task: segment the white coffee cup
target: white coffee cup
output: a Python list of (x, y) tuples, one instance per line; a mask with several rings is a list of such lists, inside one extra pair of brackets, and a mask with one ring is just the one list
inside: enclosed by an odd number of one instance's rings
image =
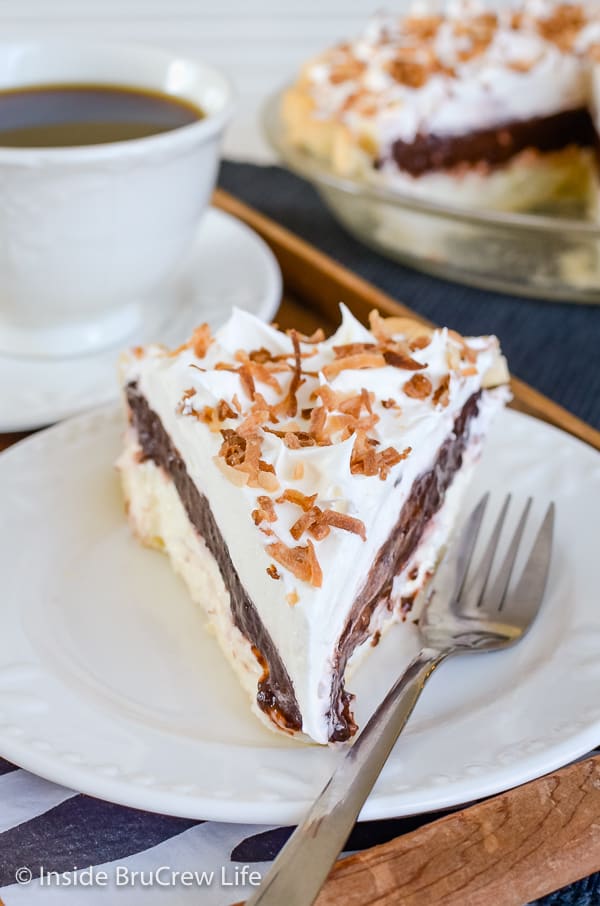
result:
[(106, 84), (156, 90), (199, 106), (206, 116), (191, 124), (149, 137), (96, 145), (48, 148), (0, 148), (0, 352), (16, 355), (61, 356), (83, 354), (118, 343), (133, 335), (146, 313), (146, 302), (163, 283), (165, 287), (188, 250), (215, 183), (221, 135), (232, 113), (232, 91), (224, 75), (202, 63), (153, 48), (130, 45), (45, 40), (20, 44), (0, 44), (0, 90), (43, 84)]

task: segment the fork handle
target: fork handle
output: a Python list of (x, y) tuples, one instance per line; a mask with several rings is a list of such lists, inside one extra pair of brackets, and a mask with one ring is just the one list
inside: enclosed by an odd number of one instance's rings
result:
[(314, 902), (333, 864), (347, 840), (361, 809), (381, 771), (395, 742), (408, 720), (427, 680), (438, 665), (452, 651), (423, 648), (390, 690), (353, 745), (348, 750), (305, 817), (281, 851), (263, 881), (260, 889), (247, 902), (246, 906), (307, 906)]

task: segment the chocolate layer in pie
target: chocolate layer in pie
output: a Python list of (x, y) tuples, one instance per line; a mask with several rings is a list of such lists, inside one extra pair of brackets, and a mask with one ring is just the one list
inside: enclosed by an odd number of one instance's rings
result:
[(417, 177), (431, 171), (451, 169), (462, 164), (472, 165), (482, 162), (492, 167), (507, 163), (516, 154), (530, 148), (542, 152), (558, 151), (572, 145), (583, 147), (594, 147), (598, 141), (590, 113), (584, 107), (522, 121), (513, 121), (493, 128), (477, 130), (465, 135), (450, 136), (428, 135), (418, 135), (413, 142), (395, 141), (392, 146), (392, 157), (400, 168)]
[(350, 710), (350, 696), (344, 691), (343, 678), (348, 660), (356, 648), (368, 638), (370, 620), (378, 604), (389, 603), (394, 577), (401, 572), (418, 545), (426, 525), (440, 508), (455, 473), (460, 469), (469, 434), (468, 425), (477, 414), (480, 391), (469, 398), (455, 421), (453, 432), (440, 448), (432, 469), (422, 474), (413, 485), (410, 496), (401, 510), (398, 520), (388, 539), (378, 551), (364, 586), (354, 602), (350, 616), (339, 640), (336, 667), (333, 678), (331, 696), (332, 707), (329, 715), (330, 741), (344, 741), (357, 731)]
[(230, 595), (232, 616), (235, 625), (251, 643), (263, 672), (258, 684), (257, 703), (281, 728), (297, 731), (301, 730), (302, 722), (292, 683), (274, 644), (241, 582), (232, 561), (226, 544), (217, 526), (207, 498), (201, 494), (189, 475), (182, 459), (163, 427), (160, 418), (149, 406), (144, 396), (140, 394), (135, 383), (130, 383), (125, 390), (132, 419), (144, 457), (165, 469), (173, 481), (190, 521), (204, 540), (217, 564)]
[[(258, 686), (257, 703), (279, 726), (294, 731), (301, 730), (302, 720), (291, 680), (272, 640), (240, 580), (206, 497), (202, 495), (188, 474), (184, 463), (157, 416), (138, 389), (136, 383), (130, 383), (126, 390), (131, 417), (144, 457), (164, 469), (172, 479), (191, 523), (202, 537), (216, 561), (230, 596), (233, 622), (250, 643), (263, 670)], [(348, 622), (340, 637), (335, 673), (331, 690), (330, 741), (342, 741), (351, 737), (356, 730), (350, 708), (351, 696), (344, 691), (343, 678), (347, 663), (355, 648), (368, 637), (370, 620), (376, 606), (390, 597), (394, 576), (400, 572), (417, 546), (427, 523), (442, 505), (445, 493), (462, 462), (462, 457), (468, 438), (468, 424), (478, 411), (479, 392), (470, 398), (455, 421), (454, 430), (439, 450), (433, 467), (417, 480), (390, 536), (378, 553), (362, 590), (354, 602)]]

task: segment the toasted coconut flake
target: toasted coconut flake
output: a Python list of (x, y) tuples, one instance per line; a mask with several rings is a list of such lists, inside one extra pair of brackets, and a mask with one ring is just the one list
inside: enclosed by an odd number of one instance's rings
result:
[(217, 413), (217, 418), (222, 422), (228, 419), (238, 419), (238, 413), (232, 409), (232, 408), (223, 398), (218, 402), (216, 411)]
[(307, 512), (313, 507), (318, 495), (316, 493), (312, 495), (308, 496), (296, 489), (288, 488), (283, 493), (276, 501), (278, 503), (289, 502), (298, 506), (306, 512)]
[(312, 334), (308, 336), (302, 334), (296, 331), (299, 341), (305, 344), (309, 344), (314, 345), (323, 342), (325, 339), (325, 334), (322, 328), (318, 327)]
[(284, 433), (283, 438), (285, 446), (290, 449), (300, 449), (301, 446), (300, 441), (296, 433), (297, 432), (289, 431)]
[(297, 412), (297, 406), (296, 393), (302, 383), (301, 377), (302, 369), (302, 359), (300, 347), (300, 340), (298, 332), (294, 330), (290, 332), (294, 353), (294, 370), (288, 391), (288, 395), (290, 399), (290, 407), (289, 411), (290, 417), (294, 417)]
[(269, 408), (262, 409), (257, 407), (253, 407), (249, 414), (241, 423), (237, 429), (237, 433), (241, 436), (248, 436), (253, 435), (262, 427), (269, 417)]
[(440, 382), (433, 395), (433, 405), (440, 405), (444, 408), (448, 406), (450, 398), (450, 375), (448, 374), (443, 377)]
[(247, 367), (255, 382), (258, 381), (263, 383), (269, 386), (277, 392), (281, 393), (281, 385), (272, 372), (263, 364), (256, 362), (249, 362)]
[(412, 451), (412, 447), (407, 447), (401, 452), (392, 447), (389, 447), (377, 454), (377, 462), (379, 478), (384, 481), (388, 476), (391, 468), (408, 457)]
[(389, 349), (384, 351), (383, 355), (386, 363), (394, 367), (405, 370), (410, 370), (414, 371), (421, 370), (427, 367), (428, 365), (418, 362), (408, 355), (396, 349)]
[(373, 392), (368, 392), (366, 388), (362, 388), (360, 394), (362, 406), (366, 409), (369, 414), (373, 414), (372, 406), (375, 396)]
[(250, 368), (248, 364), (242, 364), (238, 370), (240, 376), (240, 380), (245, 393), (251, 400), (254, 400), (256, 391), (253, 376)]
[(282, 433), (278, 432), (283, 437), (284, 443), (289, 449), (298, 449), (317, 445), (316, 444), (316, 439), (309, 432), (295, 431), (287, 431)]
[(338, 394), (337, 408), (341, 413), (350, 415), (355, 419), (359, 419), (363, 406), (371, 416), (373, 412), (372, 405), (375, 397), (373, 393), (369, 393), (364, 387), (359, 394), (351, 395), (344, 395)]
[(259, 471), (257, 477), (257, 485), (263, 489), (272, 493), (278, 491), (280, 486), (277, 477), (269, 472)]
[(294, 590), (286, 595), (286, 600), (289, 605), (293, 607), (298, 603), (299, 597), (298, 593)]
[(323, 367), (323, 373), (328, 380), (332, 379), (343, 370), (359, 370), (369, 368), (379, 368), (384, 367), (386, 363), (383, 354), (376, 352), (366, 352), (339, 358)]
[(223, 440), (218, 456), (223, 459), (226, 465), (246, 474), (246, 483), (251, 487), (262, 487), (269, 490), (273, 490), (275, 485), (271, 476), (268, 480), (260, 480), (260, 476), (270, 474), (260, 471), (260, 457), (261, 441), (259, 437), (250, 435), (244, 436), (230, 429), (221, 429)]
[(258, 478), (259, 474), (268, 474), (266, 473), (260, 473), (259, 467), (260, 449), (261, 445), (258, 437), (248, 437), (246, 441), (246, 447), (244, 457), (238, 468), (248, 473), (248, 484), (251, 488), (259, 486)]
[(422, 334), (423, 335), (418, 336), (411, 340), (409, 344), (409, 348), (413, 351), (425, 349), (430, 345), (431, 341), (431, 336), (426, 335)]
[(297, 462), (294, 466), (292, 476), (294, 480), (301, 480), (304, 476), (305, 467), (303, 462)]
[(354, 444), (350, 464), (351, 474), (359, 474), (371, 477), (377, 475), (383, 480), (387, 477), (391, 468), (409, 455), (411, 451), (410, 446), (400, 453), (394, 447), (389, 447), (378, 453), (375, 448), (378, 442), (372, 438), (368, 437), (364, 431), (358, 431)]
[(258, 507), (252, 511), (252, 517), (256, 525), (258, 525), (264, 521), (272, 523), (277, 521), (277, 515), (274, 508), (274, 504), (272, 498), (260, 494), (257, 499)]
[(478, 351), (470, 347), (463, 336), (454, 330), (448, 329), (448, 336), (456, 346), (449, 347), (447, 357), (449, 360), (449, 364), (452, 370), (457, 370), (464, 361), (474, 364), (477, 360), (478, 356)]
[(279, 580), (281, 577), (274, 563), (269, 566), (266, 569), (267, 574), (274, 580)]
[(349, 414), (334, 414), (328, 418), (327, 428), (330, 436), (335, 436), (339, 443), (348, 439), (351, 435), (355, 433), (357, 426), (357, 419)]
[(342, 345), (334, 346), (333, 349), (336, 358), (343, 358), (352, 355), (359, 354), (376, 350), (376, 344), (372, 342), (356, 342)]
[(381, 403), (382, 407), (386, 409), (393, 409), (398, 408), (398, 404), (397, 403), (393, 398), (390, 398), (386, 400), (382, 400)]
[(244, 461), (246, 448), (246, 440), (237, 433), (231, 429), (223, 429), (221, 432), (223, 438), (223, 442), (219, 451), (219, 456), (223, 458), (226, 464), (234, 468), (238, 466)]
[(357, 430), (350, 461), (350, 470), (352, 474), (361, 474), (367, 476), (372, 476), (378, 473), (376, 454), (371, 441), (367, 436), (365, 430)]
[(272, 407), (272, 411), (277, 415), (284, 415), (290, 417), (296, 416), (298, 410), (297, 391), (304, 382), (302, 378), (302, 357), (300, 346), (299, 335), (297, 331), (293, 330), (288, 333), (292, 341), (294, 353), (294, 365), (290, 382), (286, 395), (276, 406)]
[(382, 318), (378, 311), (374, 310), (369, 315), (369, 322), (372, 333), (381, 341), (384, 341), (399, 335), (409, 340), (413, 340), (418, 337), (433, 337), (433, 329), (414, 319), (407, 317), (395, 317)]
[(247, 356), (250, 361), (262, 364), (273, 361), (273, 354), (269, 350), (264, 347), (260, 347), (259, 349), (251, 350)]
[(209, 347), (213, 341), (210, 328), (207, 323), (204, 323), (196, 328), (192, 334), (190, 345), (194, 354), (199, 358), (204, 358), (207, 352)]
[(312, 541), (308, 540), (306, 545), (290, 548), (279, 540), (266, 546), (267, 553), (278, 563), (302, 581), (307, 582), (315, 587), (322, 587), (322, 571), (317, 559)]
[(329, 386), (324, 384), (315, 390), (312, 395), (315, 399), (320, 398), (323, 405), (326, 409), (331, 410), (338, 408), (340, 401), (345, 398), (343, 394), (335, 391)]
[(403, 386), (404, 393), (409, 397), (422, 400), (427, 398), (432, 393), (432, 385), (430, 380), (425, 375), (419, 374), (414, 374)]
[(330, 531), (330, 527), (323, 521), (319, 518), (320, 519), (316, 519), (310, 527), (309, 532), (314, 539), (318, 541), (322, 540), (329, 535)]
[(299, 540), (304, 533), (318, 523), (323, 511), (318, 507), (314, 506), (302, 514), (290, 528), (290, 533), (295, 540)]
[(446, 350), (446, 362), (450, 371), (457, 372), (461, 366), (461, 351), (455, 346), (448, 346)]
[(214, 461), (217, 466), (223, 473), (228, 480), (236, 486), (241, 487), (248, 484), (248, 474), (245, 473), (234, 467), (230, 466), (218, 455), (214, 457)]
[(478, 370), (474, 365), (470, 365), (461, 369), (460, 373), (462, 377), (474, 376), (478, 374)]
[(184, 408), (181, 410), (182, 414), (194, 416), (195, 418), (208, 426), (210, 431), (214, 433), (218, 433), (221, 427), (221, 422), (218, 416), (217, 411), (214, 407), (204, 406), (200, 411), (196, 410), (192, 407), (188, 408), (184, 403)]
[(314, 436), (309, 432), (301, 431), (295, 422), (283, 426), (280, 430), (276, 430), (264, 425), (264, 431), (280, 438), (289, 449), (298, 449), (302, 447), (315, 446), (317, 442)]
[(196, 414), (191, 401), (196, 394), (196, 388), (189, 388), (184, 391), (180, 400), (176, 407), (176, 414), (189, 416)]
[(570, 2), (555, 4), (548, 16), (538, 20), (537, 25), (539, 31), (543, 38), (554, 43), (561, 49), (566, 51), (571, 50), (578, 34), (585, 24), (585, 13), (583, 8), (578, 4)]
[(310, 421), (310, 428), (309, 433), (313, 435), (318, 443), (329, 439), (325, 429), (327, 414), (326, 409), (322, 406), (317, 406), (312, 411)]
[(322, 511), (321, 517), (322, 521), (329, 526), (353, 533), (359, 535), (363, 541), (366, 541), (366, 529), (363, 521), (355, 517), (329, 509)]

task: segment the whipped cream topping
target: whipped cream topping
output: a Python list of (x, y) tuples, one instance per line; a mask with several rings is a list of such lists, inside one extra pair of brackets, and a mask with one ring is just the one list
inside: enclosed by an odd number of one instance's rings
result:
[[(430, 467), (467, 399), (483, 386), (503, 384), (508, 378), (496, 337), (463, 338), (448, 329), (431, 330), (408, 319), (373, 319), (373, 332), (364, 328), (343, 305), (341, 326), (329, 340), (305, 339), (281, 332), (238, 309), (210, 342), (205, 334), (173, 353), (158, 345), (136, 350), (122, 361), (123, 382), (134, 381), (161, 420), (197, 486), (208, 499), (238, 573), (288, 667), (308, 733), (326, 742), (324, 715), (328, 705), (331, 658), (350, 607), (365, 580), (375, 556), (395, 524), (415, 479)], [(501, 387), (490, 410), (500, 407), (508, 394)]]
[(433, 7), (419, 4), (403, 19), (383, 13), (373, 18), (358, 39), (329, 50), (305, 66), (302, 78), (313, 100), (315, 117), (339, 120), (358, 136), (361, 146), (381, 161), (388, 159), (393, 141), (413, 142), (417, 134), (458, 135), (507, 123), (548, 115), (585, 106), (588, 95), (589, 71), (582, 58), (592, 40), (599, 17), (597, 6), (552, 3), (547, 0), (529, 0), (525, 4), (493, 13), (474, 2), (452, 2), (440, 13)]

